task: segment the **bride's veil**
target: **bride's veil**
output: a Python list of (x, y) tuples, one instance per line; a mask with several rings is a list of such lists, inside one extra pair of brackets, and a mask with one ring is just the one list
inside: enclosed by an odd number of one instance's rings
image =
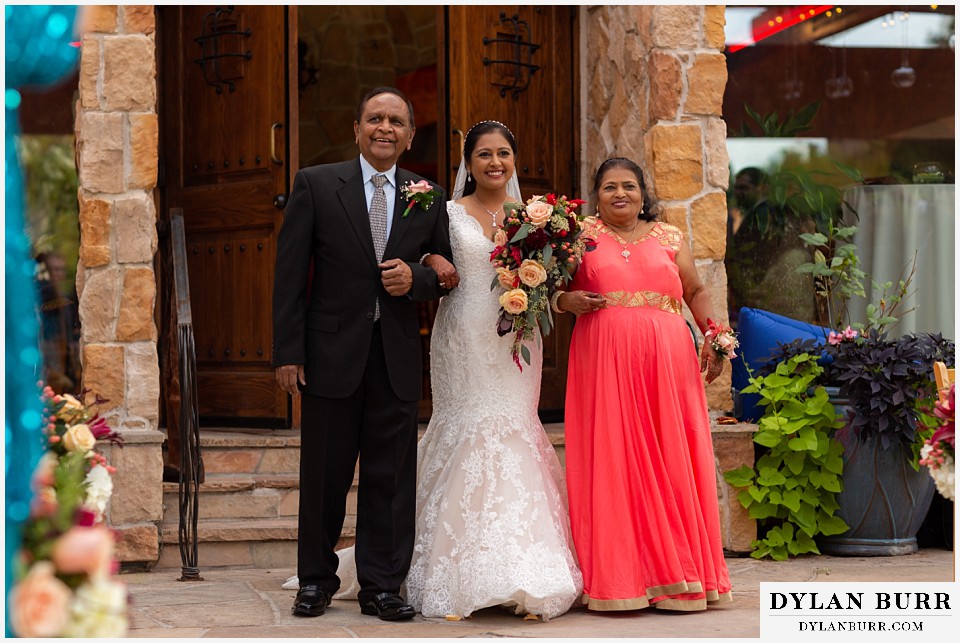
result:
[[(465, 160), (462, 155), (458, 170), (451, 199), (456, 201), (462, 197), (466, 183), (467, 171), (465, 165)], [(507, 187), (507, 197), (518, 203), (522, 203), (522, 201), (516, 169), (508, 182)]]

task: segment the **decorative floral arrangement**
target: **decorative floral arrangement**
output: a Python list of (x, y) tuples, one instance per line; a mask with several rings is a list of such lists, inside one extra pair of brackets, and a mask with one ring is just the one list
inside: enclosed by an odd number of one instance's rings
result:
[(920, 464), (927, 467), (928, 471), (935, 482), (938, 491), (944, 498), (953, 501), (955, 497), (955, 385), (951, 384), (947, 394), (935, 404), (934, 413), (940, 424), (931, 437), (926, 440), (920, 452)]
[(712, 347), (717, 354), (723, 358), (732, 359), (736, 357), (735, 349), (740, 346), (735, 334), (729, 326), (708, 318), (708, 329), (705, 335), (705, 339), (710, 341)]
[[(107, 440), (122, 446), (122, 438), (108, 426), (105, 420), (71, 395), (58, 395), (48, 386), (43, 388), (45, 431), (49, 448), (40, 461), (33, 477), (34, 498), (30, 515), (24, 525), (20, 555), (14, 562), (17, 580), (10, 594), (8, 606), (11, 627), (18, 637), (123, 637), (128, 629), (126, 585), (113, 578), (119, 566), (114, 557), (115, 533), (104, 524), (104, 513), (113, 489), (112, 474), (116, 471), (95, 448), (96, 440)], [(104, 402), (98, 397), (93, 406)]]
[(412, 180), (406, 185), (401, 186), (401, 190), (405, 199), (409, 201), (407, 206), (402, 215), (405, 219), (415, 204), (419, 204), (421, 208), (425, 211), (431, 207), (435, 198), (439, 196), (439, 192), (433, 189), (431, 185), (428, 181), (424, 180), (414, 183)]
[(505, 291), (498, 297), (501, 308), (496, 331), (501, 337), (513, 332), (515, 336), (512, 353), (515, 362), (522, 372), (521, 356), (530, 365), (530, 351), (523, 343), (534, 338), (538, 327), (543, 335), (548, 335), (553, 326), (549, 299), (553, 293), (572, 279), (571, 271), (585, 252), (593, 249), (597, 243), (585, 233), (587, 217), (574, 211), (586, 201), (551, 194), (534, 196), (525, 203), (509, 204), (506, 208), (507, 215), (502, 228), (497, 230), (494, 239), (496, 245), (489, 258), (496, 267), (497, 275), (491, 285), (491, 290), (499, 286)]

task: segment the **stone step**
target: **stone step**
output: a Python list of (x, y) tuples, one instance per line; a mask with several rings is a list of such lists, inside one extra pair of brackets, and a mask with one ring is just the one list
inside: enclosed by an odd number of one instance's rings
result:
[[(299, 474), (219, 475), (213, 474), (207, 476), (199, 488), (198, 508), (200, 521), (241, 518), (266, 519), (296, 517), (299, 503)], [(175, 483), (163, 483), (164, 524), (179, 524), (179, 485)]]
[[(215, 521), (199, 521), (197, 536), (197, 565), (201, 570), (221, 567), (296, 568), (297, 554), (297, 517), (267, 520), (244, 519)], [(161, 534), (161, 553), (155, 569), (176, 569), (182, 566), (179, 548), (179, 534), (177, 524), (163, 526)], [(355, 540), (355, 515), (347, 515), (337, 549), (353, 545)]]
[(229, 474), (295, 474), (299, 472), (300, 432), (295, 430), (237, 429), (202, 429), (200, 437), (200, 449), (206, 475)]

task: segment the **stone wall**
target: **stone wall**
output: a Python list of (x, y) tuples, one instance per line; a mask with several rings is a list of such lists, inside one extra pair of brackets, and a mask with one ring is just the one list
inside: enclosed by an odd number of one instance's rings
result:
[(76, 130), (81, 239), (77, 277), (84, 387), (89, 402), (96, 394), (107, 400), (98, 408), (112, 426), (124, 435), (124, 449), (111, 449), (107, 456), (118, 469), (109, 514), (110, 524), (120, 532), (119, 553), (122, 562), (154, 563), (159, 555), (158, 524), (162, 517), (162, 435), (159, 430), (159, 369), (154, 311), (157, 290), (153, 259), (157, 249), (155, 190), (157, 181), (158, 143), (155, 25), (154, 6), (88, 6), (85, 10), (85, 32), (82, 37)]

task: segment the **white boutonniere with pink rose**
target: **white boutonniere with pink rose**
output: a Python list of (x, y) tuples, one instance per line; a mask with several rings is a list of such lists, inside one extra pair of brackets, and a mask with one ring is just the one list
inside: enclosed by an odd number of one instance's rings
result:
[(405, 210), (401, 216), (405, 218), (416, 203), (425, 211), (431, 207), (435, 198), (439, 196), (439, 192), (433, 189), (429, 181), (423, 180), (415, 183), (411, 180), (400, 188), (404, 196), (409, 202)]

